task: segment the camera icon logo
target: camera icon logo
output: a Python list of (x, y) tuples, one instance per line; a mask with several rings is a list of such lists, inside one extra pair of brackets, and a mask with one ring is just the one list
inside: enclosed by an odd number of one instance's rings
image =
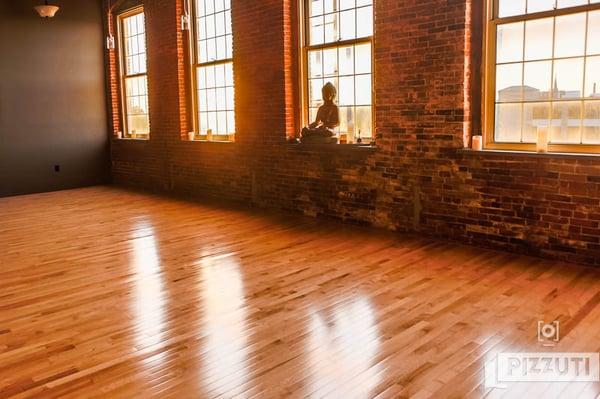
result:
[(544, 346), (553, 346), (560, 341), (560, 322), (556, 320), (549, 323), (547, 323), (544, 321), (538, 321), (537, 328), (538, 334), (538, 341), (543, 343)]

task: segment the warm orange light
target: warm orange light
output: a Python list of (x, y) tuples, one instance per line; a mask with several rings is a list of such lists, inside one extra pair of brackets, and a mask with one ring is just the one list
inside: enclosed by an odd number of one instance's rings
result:
[(55, 5), (49, 5), (47, 1), (46, 0), (44, 5), (35, 6), (34, 8), (40, 16), (40, 17), (45, 18), (53, 18), (59, 9), (59, 7)]

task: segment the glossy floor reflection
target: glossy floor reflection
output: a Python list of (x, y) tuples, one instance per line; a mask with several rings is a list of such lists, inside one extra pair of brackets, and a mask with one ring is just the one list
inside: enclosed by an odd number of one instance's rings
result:
[[(460, 398), (501, 397), (596, 398), (600, 392), (598, 382), (564, 383), (511, 383), (504, 388), (485, 388), (484, 366), (502, 352), (600, 352), (600, 270), (473, 248), (419, 237), (355, 228), (306, 218), (264, 214), (225, 207), (181, 201), (105, 187), (0, 199), (0, 398), (114, 397), (123, 398), (285, 398), (289, 397), (342, 398)], [(537, 340), (537, 322), (559, 320), (561, 339), (549, 349)]]

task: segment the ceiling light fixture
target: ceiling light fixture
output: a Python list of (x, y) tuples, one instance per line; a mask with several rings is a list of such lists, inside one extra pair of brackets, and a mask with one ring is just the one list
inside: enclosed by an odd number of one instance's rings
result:
[(59, 7), (55, 5), (49, 5), (47, 0), (45, 0), (45, 4), (36, 6), (34, 8), (40, 16), (40, 17), (45, 18), (50, 18), (54, 17), (56, 13), (59, 9)]

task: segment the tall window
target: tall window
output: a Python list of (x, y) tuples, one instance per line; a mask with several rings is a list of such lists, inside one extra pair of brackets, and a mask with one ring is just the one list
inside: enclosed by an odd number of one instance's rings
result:
[(145, 21), (143, 9), (139, 8), (119, 16), (119, 26), (121, 50), (121, 84), (122, 92), (124, 136), (130, 138), (149, 138), (149, 114), (147, 80), (147, 65), (145, 27)]
[(307, 110), (307, 116), (311, 121), (315, 119), (318, 108), (322, 105), (321, 88), (329, 81), (336, 87), (338, 92), (337, 103), (340, 109), (340, 126), (336, 131), (342, 142), (353, 143), (361, 141), (369, 143), (373, 135), (372, 108), (372, 48), (373, 26), (373, 0), (304, 0), (304, 19), (305, 33), (304, 37), (305, 93), (305, 106)]
[(551, 151), (596, 152), (600, 150), (600, 0), (489, 0), (487, 33), (486, 134), (486, 144), (491, 148), (521, 149), (526, 150), (534, 149), (539, 137), (548, 137)]
[(195, 30), (196, 44), (194, 54), (194, 62), (196, 125), (196, 133), (201, 140), (232, 141), (235, 137), (234, 92), (232, 43), (231, 0), (195, 0)]

